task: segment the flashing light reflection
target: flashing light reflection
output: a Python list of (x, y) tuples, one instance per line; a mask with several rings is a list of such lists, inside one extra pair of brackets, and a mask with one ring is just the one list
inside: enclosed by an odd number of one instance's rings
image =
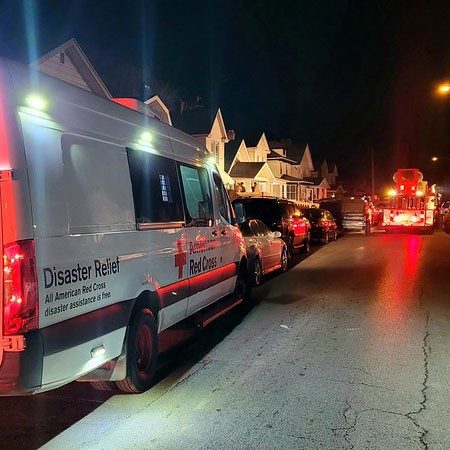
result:
[(393, 197), (397, 195), (397, 191), (394, 189), (390, 189), (388, 192), (388, 196)]
[(47, 105), (47, 101), (41, 96), (37, 94), (29, 94), (25, 99), (25, 103), (31, 108), (41, 111), (45, 109)]
[[(408, 235), (401, 238), (401, 242), (397, 241), (398, 245), (394, 252), (390, 254), (386, 261), (385, 270), (380, 278), (377, 290), (377, 301), (376, 308), (378, 312), (380, 331), (383, 332), (387, 325), (395, 323), (400, 324), (405, 323), (408, 319), (408, 315), (414, 302), (419, 301), (420, 295), (418, 272), (420, 260), (420, 254), (422, 241), (420, 237), (416, 235)], [(382, 239), (387, 243), (389, 240), (388, 236)]]
[(146, 143), (148, 143), (152, 142), (153, 138), (152, 134), (150, 132), (146, 131), (144, 131), (141, 135), (141, 140)]

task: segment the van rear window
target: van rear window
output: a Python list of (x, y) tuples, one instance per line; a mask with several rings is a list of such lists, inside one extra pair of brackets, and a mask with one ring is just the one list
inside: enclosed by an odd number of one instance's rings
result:
[(168, 158), (146, 152), (133, 150), (128, 148), (127, 151), (134, 202), (136, 220), (138, 224), (169, 222), (179, 222), (184, 221), (184, 218), (176, 167), (175, 162)]

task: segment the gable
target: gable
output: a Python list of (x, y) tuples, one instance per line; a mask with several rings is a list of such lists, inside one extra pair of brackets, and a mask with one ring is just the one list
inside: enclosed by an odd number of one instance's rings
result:
[(265, 133), (263, 133), (257, 145), (258, 148), (264, 150), (268, 153), (270, 152), (270, 149)]
[(306, 171), (313, 172), (314, 168), (310, 150), (308, 144), (307, 144), (304, 151), (300, 164)]
[(226, 140), (227, 142), (227, 134), (226, 129), (221, 112), (220, 108), (219, 108), (212, 124), (211, 130), (209, 134), (210, 138), (214, 138), (217, 140)]
[(242, 140), (234, 157), (232, 163), (231, 163), (229, 172), (231, 172), (231, 170), (236, 163), (241, 162), (250, 162), (250, 157), (248, 153), (247, 148), (245, 141), (246, 140)]
[(273, 173), (268, 164), (266, 163), (265, 162), (261, 169), (255, 177), (256, 178), (263, 178), (271, 180), (276, 180), (276, 178)]
[(90, 91), (89, 87), (84, 80), (72, 62), (69, 56), (63, 52), (64, 58), (64, 63), (60, 63), (60, 53), (59, 53), (48, 59), (44, 61), (39, 65), (36, 66), (36, 69), (43, 73), (65, 81), (88, 91)]
[(172, 123), (169, 109), (167, 107), (158, 95), (156, 95), (143, 102), (148, 105), (151, 109), (161, 121), (169, 125), (172, 125)]
[(73, 38), (49, 52), (37, 60), (30, 63), (30, 66), (42, 72), (69, 83), (105, 98), (111, 99), (112, 97), (108, 90), (88, 59), (75, 39)]

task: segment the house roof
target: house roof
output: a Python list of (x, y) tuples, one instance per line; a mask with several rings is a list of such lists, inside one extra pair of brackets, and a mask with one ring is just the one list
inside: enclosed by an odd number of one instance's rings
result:
[(270, 150), (270, 152), (267, 156), (268, 159), (277, 160), (279, 160), (290, 163), (291, 164), (295, 164), (296, 162), (296, 161), (284, 156), (279, 154), (276, 152), (272, 150)]
[(234, 165), (229, 173), (231, 177), (244, 178), (253, 178), (259, 173), (262, 168), (266, 163), (264, 162), (239, 162)]
[[(47, 53), (38, 59), (30, 63), (30, 66), (38, 70), (49, 60), (62, 52), (69, 57), (73, 65), (91, 92), (100, 96), (110, 99), (113, 97), (112, 96), (85, 54), (74, 37), (56, 48)], [(60, 78), (64, 81), (71, 83), (70, 79)]]
[(287, 181), (296, 182), (303, 184), (312, 184), (311, 182), (304, 180), (306, 179), (302, 179), (295, 177), (291, 176), (287, 174), (283, 174), (280, 178)]
[(285, 138), (278, 140), (270, 141), (269, 144), (270, 148), (282, 148), (286, 150), (287, 159), (288, 158), (298, 163), (300, 163), (303, 157), (305, 150), (307, 146), (307, 143), (299, 142), (295, 142), (290, 138)]
[(172, 125), (171, 117), (170, 112), (166, 105), (158, 95), (154, 95), (145, 101), (144, 103), (148, 105), (161, 121), (170, 125)]
[(225, 160), (225, 171), (227, 171), (228, 172), (234, 159), (239, 148), (242, 142), (242, 138), (235, 137), (235, 139), (226, 143), (225, 148), (225, 156), (224, 154)]
[(330, 187), (328, 182), (326, 178), (324, 177), (314, 178), (316, 177), (308, 177), (304, 178), (304, 181), (308, 181), (315, 186), (319, 186), (323, 183), (325, 182), (327, 188), (329, 188)]

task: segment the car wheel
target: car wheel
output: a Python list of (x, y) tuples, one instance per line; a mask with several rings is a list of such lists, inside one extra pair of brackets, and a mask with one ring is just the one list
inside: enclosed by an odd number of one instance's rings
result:
[(294, 249), (293, 248), (293, 238), (294, 237), (290, 236), (287, 245), (287, 256), (289, 261), (291, 261), (293, 258)]
[(253, 279), (253, 285), (256, 287), (260, 285), (262, 280), (262, 267), (260, 259), (258, 257), (254, 259), (253, 274), (252, 272)]
[(280, 270), (281, 272), (285, 272), (287, 270), (288, 266), (288, 261), (287, 252), (286, 248), (283, 248), (281, 256), (280, 264), (281, 264)]
[(129, 327), (127, 345), (127, 376), (124, 380), (116, 381), (118, 388), (124, 392), (131, 393), (138, 393), (143, 392), (150, 388), (152, 384), (152, 380), (156, 369), (158, 346), (157, 339), (157, 328), (155, 320), (150, 311), (146, 309), (141, 309), (133, 318)]
[(328, 232), (325, 231), (324, 233), (324, 237), (321, 239), (321, 243), (324, 245), (328, 244), (329, 242), (329, 237)]
[(309, 232), (304, 242), (304, 244), (302, 250), (303, 253), (309, 253), (310, 251), (310, 247), (311, 237)]

